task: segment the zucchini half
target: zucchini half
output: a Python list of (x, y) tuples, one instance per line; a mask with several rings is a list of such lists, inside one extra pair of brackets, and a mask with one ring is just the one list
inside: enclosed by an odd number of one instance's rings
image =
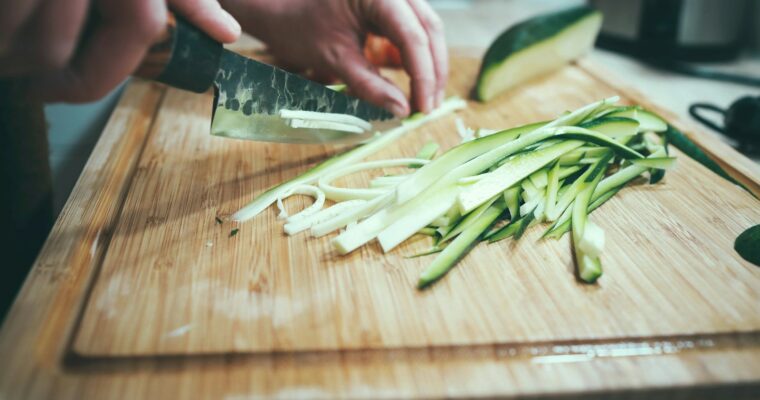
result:
[(476, 98), (481, 101), (487, 101), (499, 94), (525, 81), (558, 69), (587, 52), (593, 45), (602, 23), (602, 14), (589, 6), (579, 6), (562, 11), (538, 16), (520, 23), (503, 32), (491, 45), (487, 51), (482, 63), (475, 91)]

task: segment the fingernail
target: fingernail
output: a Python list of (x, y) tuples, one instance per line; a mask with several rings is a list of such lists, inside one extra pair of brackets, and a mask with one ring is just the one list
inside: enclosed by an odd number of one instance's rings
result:
[(428, 96), (425, 101), (425, 110), (423, 110), (427, 113), (433, 110), (434, 108), (434, 98), (431, 94), (431, 96)]
[(407, 109), (404, 105), (400, 104), (395, 100), (390, 100), (385, 103), (385, 108), (395, 115), (397, 117), (405, 117), (408, 113)]
[(438, 91), (438, 92), (436, 100), (437, 106), (440, 106), (444, 100), (445, 96), (445, 91), (442, 89)]
[(241, 25), (239, 23), (230, 13), (225, 10), (222, 10), (226, 26), (229, 30), (229, 32), (233, 34), (236, 38), (239, 37), (242, 31)]

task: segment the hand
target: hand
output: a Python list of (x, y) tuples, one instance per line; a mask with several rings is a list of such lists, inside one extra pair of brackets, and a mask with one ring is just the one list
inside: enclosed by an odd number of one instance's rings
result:
[(273, 55), (289, 69), (303, 70), (311, 67), (317, 76), (336, 76), (348, 84), (359, 97), (385, 108), (400, 116), (409, 115), (410, 107), (401, 90), (379, 75), (378, 71), (363, 55), (364, 36), (370, 31), (387, 37), (400, 49), (404, 67), (411, 79), (412, 104), (415, 109), (427, 112), (439, 105), (443, 98), (448, 72), (448, 58), (441, 20), (425, 0), (222, 0), (223, 5), (242, 23), (244, 29), (266, 43)]
[[(94, 100), (106, 94), (137, 68), (147, 50), (165, 28), (167, 20), (167, 5), (165, 0), (0, 0), (0, 77), (28, 77), (31, 90), (45, 100), (82, 102)], [(217, 0), (170, 0), (168, 6), (219, 41), (231, 43), (240, 35), (240, 27), (233, 17), (221, 8)], [(88, 28), (87, 34), (83, 35), (87, 16), (97, 14), (96, 22)]]

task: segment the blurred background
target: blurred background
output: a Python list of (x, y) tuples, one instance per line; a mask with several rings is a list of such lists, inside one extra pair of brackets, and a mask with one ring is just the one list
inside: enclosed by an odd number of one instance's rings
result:
[[(760, 79), (760, 1), (746, 0), (590, 0), (591, 4), (605, 13), (605, 22), (599, 43), (604, 49), (597, 48), (590, 56), (605, 66), (629, 85), (646, 94), (651, 100), (687, 117), (689, 105), (696, 102), (708, 102), (724, 109), (741, 96), (760, 94), (758, 87), (741, 83), (718, 81), (674, 71), (685, 68), (707, 68), (710, 73), (723, 73)], [(51, 104), (44, 108), (49, 124), (49, 154), (52, 169), (54, 216), (60, 211), (76, 181), (121, 91), (117, 89), (106, 98), (98, 102), (81, 105)], [(514, 23), (530, 16), (586, 2), (582, 0), (430, 0), (444, 20), (449, 47), (468, 48), (472, 52), (483, 51), (499, 33)], [(247, 36), (232, 47), (249, 48), (258, 43)], [(732, 139), (722, 136), (729, 144), (738, 145)], [(756, 161), (760, 161), (756, 155), (750, 154)]]

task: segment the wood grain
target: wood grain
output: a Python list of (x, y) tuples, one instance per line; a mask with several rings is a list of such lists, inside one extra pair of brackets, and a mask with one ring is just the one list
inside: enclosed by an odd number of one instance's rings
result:
[[(374, 244), (343, 258), (332, 253), (327, 240), (284, 236), (272, 210), (240, 227), (240, 234), (228, 238), (231, 226), (215, 224), (214, 217), (232, 213), (262, 189), (293, 176), (334, 150), (321, 146), (290, 146), (231, 141), (208, 136), (209, 99), (168, 89), (155, 115), (160, 93), (143, 82), (130, 87), (99, 144), (100, 151), (87, 168), (68, 207), (83, 211), (63, 214), (0, 335), (3, 371), (0, 375), (0, 398), (290, 397), (365, 398), (548, 395), (554, 393), (652, 396), (677, 392), (685, 396), (755, 396), (760, 380), (760, 270), (741, 260), (731, 249), (734, 236), (760, 219), (758, 201), (683, 156), (662, 184), (629, 186), (591, 217), (607, 230), (609, 247), (604, 256), (606, 273), (596, 287), (574, 281), (569, 241), (538, 242), (535, 228), (517, 244), (481, 245), (434, 289), (419, 293), (412, 286), (428, 260), (403, 258), (426, 244), (418, 239), (386, 255)], [(588, 72), (585, 63), (531, 83), (487, 105), (474, 104), (460, 116), (472, 127), (503, 127), (542, 119), (619, 91)], [(431, 137), (448, 147), (458, 142), (451, 117), (420, 130), (377, 158), (412, 154)], [(478, 65), (472, 59), (454, 58), (450, 93), (467, 94)], [(94, 240), (99, 226), (106, 230), (108, 239)], [(45, 272), (63, 277), (45, 282)], [(82, 318), (77, 331), (71, 331), (81, 310)], [(86, 288), (97, 272), (89, 297)], [(303, 205), (303, 199), (295, 199), (288, 206)], [(751, 172), (745, 180), (759, 181)]]

